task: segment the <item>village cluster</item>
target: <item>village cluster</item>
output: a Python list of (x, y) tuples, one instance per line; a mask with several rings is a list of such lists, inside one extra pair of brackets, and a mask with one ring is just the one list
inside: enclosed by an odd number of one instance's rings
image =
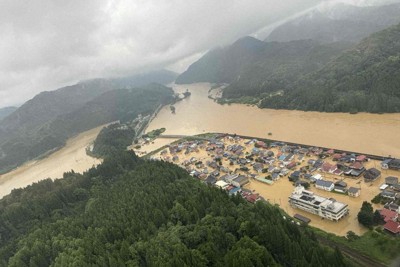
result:
[[(398, 222), (400, 210), (400, 186), (398, 178), (393, 176), (382, 177), (382, 172), (387, 169), (400, 171), (400, 159), (373, 159), (375, 166), (370, 165), (371, 158), (365, 155), (340, 152), (334, 150), (315, 147), (309, 147), (279, 142), (268, 143), (255, 139), (247, 139), (234, 135), (217, 134), (211, 138), (182, 141), (170, 145), (159, 153), (155, 158), (176, 163), (182, 166), (193, 176), (210, 185), (219, 187), (225, 190), (230, 194), (240, 194), (248, 201), (253, 203), (260, 200), (264, 200), (258, 193), (246, 189), (246, 185), (253, 179), (271, 186), (280, 179), (288, 179), (294, 186), (293, 193), (287, 198), (291, 206), (333, 221), (338, 221), (349, 213), (348, 204), (335, 200), (334, 193), (347, 195), (356, 198), (361, 194), (361, 186), (378, 186), (380, 190), (380, 197), (386, 200), (386, 205), (380, 210), (385, 222), (384, 229), (396, 235), (400, 234), (400, 222)], [(311, 187), (326, 191), (332, 192), (333, 197), (324, 197), (308, 190)], [(296, 213), (295, 218), (307, 224), (310, 219)], [(384, 183), (374, 184), (378, 180), (384, 180)], [(351, 181), (352, 186), (348, 186), (346, 181)]]

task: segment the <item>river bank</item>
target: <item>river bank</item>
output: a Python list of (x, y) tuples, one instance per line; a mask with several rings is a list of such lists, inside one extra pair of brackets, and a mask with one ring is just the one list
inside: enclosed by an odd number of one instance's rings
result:
[(102, 160), (91, 157), (86, 154), (86, 148), (93, 142), (104, 125), (103, 125), (80, 134), (68, 140), (64, 147), (45, 158), (34, 161), (30, 161), (12, 171), (2, 175), (0, 175), (0, 198), (8, 194), (15, 188), (22, 188), (39, 181), (48, 178), (54, 179), (58, 178), (62, 178), (64, 172), (73, 170), (76, 172), (82, 173), (90, 168), (99, 164)]
[(172, 135), (194, 135), (209, 132), (226, 132), (262, 138), (268, 138), (290, 142), (326, 147), (332, 147), (343, 150), (347, 150), (376, 155), (400, 157), (400, 143), (398, 139), (400, 132), (400, 114), (375, 114), (361, 113), (357, 114), (309, 112), (285, 110), (260, 109), (256, 107), (241, 104), (219, 105), (207, 96), (212, 85), (205, 83), (187, 85), (171, 85), (176, 93), (184, 93), (188, 88), (192, 96), (175, 104), (175, 114), (172, 114), (169, 107), (163, 107), (148, 127), (147, 131), (162, 128), (166, 128), (165, 134)]

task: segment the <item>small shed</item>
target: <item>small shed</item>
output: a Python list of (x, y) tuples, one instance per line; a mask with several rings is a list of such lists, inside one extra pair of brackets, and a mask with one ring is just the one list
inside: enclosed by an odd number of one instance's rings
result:
[(307, 224), (312, 220), (308, 218), (299, 214), (295, 214), (294, 217), (296, 219), (306, 224)]

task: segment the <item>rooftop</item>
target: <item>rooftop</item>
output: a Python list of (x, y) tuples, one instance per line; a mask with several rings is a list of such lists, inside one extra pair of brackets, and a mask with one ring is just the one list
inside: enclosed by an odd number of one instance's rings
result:
[(320, 208), (326, 209), (332, 212), (336, 213), (338, 212), (347, 206), (347, 204), (340, 202), (339, 202), (332, 198), (329, 199), (321, 196), (316, 195), (312, 192), (304, 189), (305, 188), (301, 186), (297, 186), (291, 195), (290, 198), (293, 199), (308, 203), (312, 205), (322, 207)]

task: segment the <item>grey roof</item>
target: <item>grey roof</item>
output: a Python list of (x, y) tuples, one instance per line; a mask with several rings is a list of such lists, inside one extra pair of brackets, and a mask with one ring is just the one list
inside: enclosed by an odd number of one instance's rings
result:
[(394, 184), (398, 184), (398, 177), (390, 176), (388, 177), (386, 177), (385, 180), (386, 183)]
[(331, 187), (333, 184), (333, 182), (329, 181), (321, 180), (317, 180), (316, 183), (316, 185), (326, 187)]
[(248, 179), (246, 176), (242, 175), (241, 175), (236, 178), (232, 180), (239, 183), (240, 183), (244, 181), (247, 181)]
[(354, 187), (350, 187), (348, 190), (348, 192), (354, 194), (358, 192), (359, 190), (359, 188)]

